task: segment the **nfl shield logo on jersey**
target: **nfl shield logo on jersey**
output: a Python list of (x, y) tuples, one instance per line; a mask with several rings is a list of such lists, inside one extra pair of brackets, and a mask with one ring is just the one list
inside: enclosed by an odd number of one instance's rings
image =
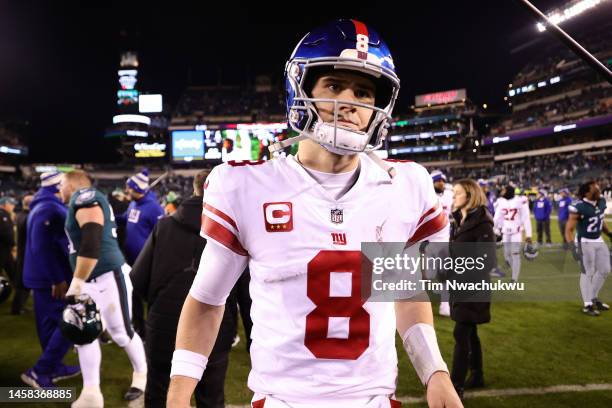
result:
[(331, 221), (332, 223), (339, 224), (343, 222), (343, 210), (341, 209), (331, 209)]

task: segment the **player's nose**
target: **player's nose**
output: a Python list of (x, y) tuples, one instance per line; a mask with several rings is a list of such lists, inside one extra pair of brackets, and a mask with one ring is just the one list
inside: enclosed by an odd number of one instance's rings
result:
[(358, 99), (353, 88), (352, 90), (352, 87), (344, 87), (338, 94), (338, 99), (350, 101), (357, 101)]
[(345, 102), (357, 102), (357, 98), (353, 90), (349, 88), (346, 88), (340, 92), (337, 97), (339, 101), (339, 109), (346, 110), (355, 110), (356, 106), (352, 104)]

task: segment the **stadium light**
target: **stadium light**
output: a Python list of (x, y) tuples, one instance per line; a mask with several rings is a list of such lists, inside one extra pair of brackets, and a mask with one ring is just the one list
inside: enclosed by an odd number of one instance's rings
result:
[(132, 130), (127, 130), (126, 133), (127, 136), (142, 137), (148, 137), (148, 132), (144, 131)]
[(141, 123), (147, 125), (151, 125), (151, 119), (148, 117), (143, 115), (125, 114), (120, 115), (113, 116), (113, 124), (124, 123)]
[[(585, 12), (586, 11), (595, 7), (601, 3), (605, 2), (607, 0), (579, 0), (563, 9), (559, 9), (555, 10), (547, 15), (547, 16), (551, 22), (558, 25)], [(539, 22), (535, 25), (540, 33), (546, 30), (545, 25)]]
[(21, 150), (21, 149), (13, 147), (4, 146), (0, 146), (0, 153), (9, 154), (21, 155), (25, 153)]
[(575, 124), (563, 125), (558, 125), (554, 126), (553, 131), (554, 133), (573, 129), (574, 129), (578, 126), (574, 123)]
[(38, 173), (50, 172), (54, 172), (57, 171), (57, 167), (55, 166), (46, 165), (44, 166), (35, 166), (35, 171)]
[(537, 20), (546, 22), (550, 31), (558, 40), (562, 42), (576, 54), (581, 59), (586, 63), (591, 66), (591, 68), (602, 76), (612, 85), (612, 72), (596, 58), (584, 48), (543, 13), (528, 0), (518, 0), (535, 18)]
[(158, 113), (163, 111), (163, 98), (161, 94), (141, 94), (139, 98), (139, 113)]

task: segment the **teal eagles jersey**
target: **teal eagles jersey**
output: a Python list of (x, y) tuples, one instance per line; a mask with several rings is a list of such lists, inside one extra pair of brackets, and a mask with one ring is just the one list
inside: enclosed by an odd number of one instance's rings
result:
[(579, 218), (577, 224), (577, 234), (578, 238), (598, 239), (601, 235), (604, 219), (606, 206), (606, 202), (604, 198), (600, 198), (600, 199), (595, 206), (583, 200), (581, 200), (571, 204), (569, 208), (570, 213), (577, 214)]
[(74, 272), (76, 265), (76, 261), (81, 241), (81, 229), (76, 219), (75, 214), (78, 209), (87, 207), (100, 206), (103, 211), (104, 217), (104, 223), (100, 256), (96, 265), (89, 278), (93, 279), (107, 272), (118, 269), (125, 263), (123, 255), (120, 250), (117, 238), (115, 218), (113, 211), (104, 195), (93, 188), (86, 188), (75, 192), (71, 198), (68, 208), (68, 213), (65, 226), (69, 242), (69, 254), (71, 266)]

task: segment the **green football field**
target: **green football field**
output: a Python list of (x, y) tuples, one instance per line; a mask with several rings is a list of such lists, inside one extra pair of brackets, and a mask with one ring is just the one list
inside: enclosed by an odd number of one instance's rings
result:
[[(478, 327), (484, 351), (484, 368), (488, 395), (480, 396), (466, 394), (465, 407), (612, 407), (612, 312), (603, 313), (600, 317), (589, 317), (582, 314), (578, 285), (578, 267), (569, 254), (557, 247), (542, 248), (538, 260), (534, 262), (523, 261), (521, 279), (529, 290), (525, 301), (497, 302), (492, 305), (492, 322)], [(9, 316), (6, 302), (0, 308), (0, 387), (22, 386), (18, 375), (34, 363), (40, 352), (32, 312), (22, 316)], [(121, 398), (131, 382), (131, 368), (126, 354), (115, 345), (103, 345), (102, 389), (107, 407), (127, 407)], [(233, 349), (226, 384), (226, 399), (228, 404), (242, 405), (250, 400), (251, 394), (245, 384), (251, 362), (244, 348), (244, 335), (241, 334), (242, 341)], [(397, 397), (423, 398), (424, 392), (400, 344), (398, 348), (400, 374), (398, 380)], [(436, 329), (442, 353), (450, 367), (453, 345), (453, 321), (436, 315)], [(576, 386), (585, 384), (600, 384), (600, 390), (577, 392), (567, 392), (562, 389), (546, 391), (541, 388), (562, 385)], [(31, 407), (60, 407), (68, 404), (0, 404), (0, 406)], [(612, 283), (608, 281), (600, 297), (606, 301), (612, 301)], [(62, 382), (61, 386), (74, 387), (80, 392), (80, 377)], [(70, 352), (65, 363), (77, 364), (76, 353)], [(558, 243), (560, 238), (553, 220), (553, 241)], [(403, 406), (426, 407), (424, 403), (416, 401)]]

